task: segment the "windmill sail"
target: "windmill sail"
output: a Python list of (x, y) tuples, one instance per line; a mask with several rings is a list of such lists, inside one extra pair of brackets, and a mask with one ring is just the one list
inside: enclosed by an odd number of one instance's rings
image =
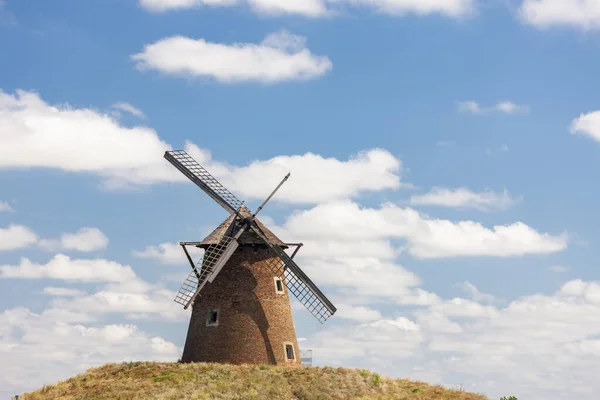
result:
[(243, 203), (221, 184), (205, 169), (196, 161), (183, 150), (165, 151), (164, 158), (166, 159), (181, 172), (204, 191), (227, 211), (231, 214), (238, 214), (238, 210), (243, 206)]
[(281, 256), (279, 259), (270, 259), (269, 264), (272, 271), (283, 280), (288, 289), (308, 310), (320, 323), (323, 323), (336, 312), (336, 308), (332, 304), (303, 272), (297, 265), (283, 250), (278, 249), (287, 256), (288, 261), (283, 261)]
[(225, 236), (219, 244), (212, 245), (207, 248), (200, 260), (197, 264), (200, 268), (199, 274), (195, 267), (182, 285), (175, 299), (176, 302), (184, 306), (184, 309), (187, 309), (213, 274), (215, 272), (215, 268), (224, 265), (238, 245), (235, 238)]
[(254, 223), (251, 227), (254, 232), (268, 245), (279, 260), (275, 259), (269, 262), (270, 269), (284, 281), (288, 289), (313, 315), (319, 322), (323, 323), (338, 310), (320, 290), (300, 268), (292, 258), (288, 256), (280, 246), (271, 243), (259, 228)]

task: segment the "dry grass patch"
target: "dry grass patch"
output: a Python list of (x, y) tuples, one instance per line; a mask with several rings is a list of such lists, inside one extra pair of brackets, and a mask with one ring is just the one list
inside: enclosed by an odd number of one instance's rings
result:
[(23, 395), (22, 400), (89, 400), (104, 399), (127, 400), (180, 400), (184, 399), (201, 400), (271, 399), (280, 400), (344, 400), (349, 399), (372, 400), (401, 400), (405, 399), (424, 400), (488, 400), (485, 396), (402, 379), (393, 380), (365, 370), (324, 367), (296, 367), (211, 364), (207, 363), (193, 363), (189, 364), (173, 363), (139, 362), (135, 363), (109, 364), (90, 370), (60, 383)]

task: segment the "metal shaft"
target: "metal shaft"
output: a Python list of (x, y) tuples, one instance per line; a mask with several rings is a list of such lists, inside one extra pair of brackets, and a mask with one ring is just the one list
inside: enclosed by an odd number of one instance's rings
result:
[(291, 173), (288, 173), (274, 190), (258, 208), (256, 212), (252, 215), (252, 219), (261, 211), (264, 206), (272, 197), (289, 177)]

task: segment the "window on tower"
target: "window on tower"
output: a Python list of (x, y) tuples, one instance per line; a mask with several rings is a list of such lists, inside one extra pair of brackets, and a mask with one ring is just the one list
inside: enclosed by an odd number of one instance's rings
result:
[(219, 312), (219, 310), (212, 310), (208, 312), (207, 316), (206, 325), (209, 326), (218, 326)]
[(276, 293), (281, 294), (283, 294), (284, 293), (283, 282), (281, 278), (277, 277), (274, 278)]
[(285, 343), (285, 348), (286, 360), (295, 360), (294, 348), (292, 344), (287, 343), (286, 345)]

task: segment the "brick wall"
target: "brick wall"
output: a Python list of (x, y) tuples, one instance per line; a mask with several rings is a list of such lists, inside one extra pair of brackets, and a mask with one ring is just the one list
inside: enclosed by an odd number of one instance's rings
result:
[[(277, 294), (274, 280), (275, 276), (265, 261), (273, 256), (272, 252), (264, 246), (241, 245), (236, 251), (212, 283), (207, 283), (194, 303), (182, 359), (183, 362), (215, 362), (237, 364), (245, 363), (256, 364), (285, 364), (291, 362), (286, 361), (284, 343), (293, 344), (296, 359), (295, 363), (300, 364), (298, 346), (287, 289), (284, 284), (284, 294)], [(206, 326), (207, 316), (210, 310), (219, 309), (218, 326)]]

